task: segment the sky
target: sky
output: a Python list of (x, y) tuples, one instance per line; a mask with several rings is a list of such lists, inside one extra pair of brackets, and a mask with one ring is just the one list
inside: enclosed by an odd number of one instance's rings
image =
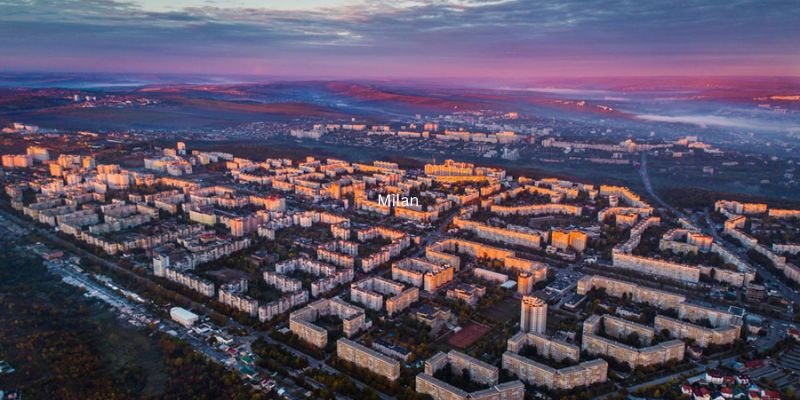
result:
[(157, 73), (270, 76), (291, 78), (398, 79), (425, 78), (473, 79), (507, 79), (593, 77), (703, 76), (800, 76), (800, 7), (796, 1), (718, 0), (687, 1), (602, 0), (435, 0), (431, 1), (381, 0), (290, 0), (0, 0), (0, 71)]

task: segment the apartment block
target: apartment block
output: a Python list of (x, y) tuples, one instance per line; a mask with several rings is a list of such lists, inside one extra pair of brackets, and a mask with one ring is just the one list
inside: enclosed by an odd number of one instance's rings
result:
[[(650, 304), (660, 309), (671, 309), (677, 311), (678, 319), (657, 315), (654, 330), (659, 331), (666, 328), (674, 338), (694, 338), (700, 346), (705, 347), (709, 344), (730, 344), (740, 336), (742, 318), (727, 311), (707, 307), (687, 302), (684, 296), (656, 289), (649, 288), (623, 281), (600, 276), (584, 276), (577, 283), (577, 294), (585, 294), (593, 288), (603, 288), (608, 296), (621, 297), (626, 294), (636, 303), (645, 303)], [(710, 329), (692, 322), (702, 322), (710, 324)]]
[(580, 351), (579, 347), (562, 341), (550, 338), (542, 334), (531, 332), (520, 331), (507, 341), (507, 350), (514, 353), (519, 353), (524, 347), (529, 346), (536, 348), (536, 354), (546, 358), (551, 357), (557, 361), (567, 359), (577, 361), (580, 359)]
[(386, 299), (385, 304), (386, 310), (389, 316), (390, 316), (407, 309), (414, 303), (418, 301), (419, 297), (419, 289), (415, 287), (406, 289), (400, 293)]
[(253, 317), (258, 316), (258, 301), (244, 294), (247, 290), (246, 280), (243, 280), (244, 284), (239, 283), (222, 285), (219, 290), (218, 298), (219, 302)]
[(460, 229), (471, 231), (478, 237), (487, 240), (507, 244), (538, 249), (541, 244), (541, 237), (538, 233), (517, 231), (498, 227), (493, 227), (482, 223), (456, 217), (453, 220), (453, 224)]
[(607, 378), (608, 363), (604, 360), (598, 359), (582, 362), (576, 365), (557, 369), (535, 361), (520, 355), (512, 351), (506, 351), (502, 357), (502, 367), (526, 383), (558, 390), (565, 390), (605, 382)]
[[(497, 399), (521, 400), (524, 398), (524, 386), (519, 380), (498, 385), (499, 373), (498, 368), (454, 350), (448, 353), (439, 352), (424, 362), (424, 372), (417, 375), (416, 380), (416, 389), (418, 393), (428, 394), (437, 400)], [(449, 368), (456, 374), (460, 374), (463, 370), (467, 370), (472, 381), (481, 384), (492, 386), (488, 389), (469, 393), (434, 377), (434, 373), (444, 368)]]
[(490, 205), (490, 212), (503, 216), (514, 215), (557, 215), (582, 216), (582, 207), (564, 204), (553, 203), (551, 204), (543, 204), (516, 206)]
[(288, 274), (294, 271), (301, 271), (321, 278), (311, 283), (311, 293), (313, 297), (317, 297), (321, 294), (335, 288), (336, 286), (350, 282), (354, 279), (354, 269), (350, 268), (337, 269), (335, 266), (321, 262), (305, 257), (300, 257), (281, 262), (275, 265), (275, 273), (283, 275)]
[(565, 251), (571, 249), (577, 252), (583, 252), (586, 248), (588, 241), (588, 235), (584, 232), (577, 230), (571, 230), (567, 231), (563, 230), (552, 230), (550, 233), (550, 239), (551, 245), (560, 250)]
[(534, 278), (534, 282), (538, 282), (546, 279), (547, 273), (547, 265), (542, 263), (520, 258), (512, 251), (475, 242), (461, 239), (450, 238), (442, 240), (426, 247), (426, 258), (432, 262), (443, 263), (455, 266), (457, 270), (460, 269), (460, 259), (456, 254), (465, 254), (475, 258), (485, 258), (494, 259), (502, 261), (505, 268), (526, 272), (530, 273)]
[(613, 266), (616, 268), (626, 269), (636, 271), (644, 274), (662, 277), (678, 281), (699, 282), (700, 274), (700, 269), (694, 266), (676, 263), (668, 261), (626, 254), (616, 249), (612, 251)]
[(723, 345), (732, 344), (740, 335), (740, 327), (731, 325), (713, 328), (698, 325), (688, 322), (657, 314), (654, 324), (655, 331), (668, 330), (672, 336), (681, 339), (693, 339), (695, 344), (701, 347), (706, 347), (709, 345)]
[(473, 268), (472, 272), (475, 277), (488, 281), (497, 283), (502, 284), (509, 280), (509, 278), (507, 275), (489, 270), (481, 268)]
[(400, 260), (392, 264), (392, 279), (396, 281), (407, 283), (414, 286), (419, 287), (428, 292), (433, 292), (442, 286), (453, 280), (455, 273), (455, 268), (451, 265), (441, 265), (417, 258), (412, 257)]
[(465, 391), (425, 373), (417, 374), (415, 386), (417, 393), (428, 394), (435, 400), (524, 400), (525, 386), (519, 380), (495, 385), (487, 389), (470, 392)]
[(770, 208), (768, 212), (768, 216), (775, 218), (787, 219), (794, 218), (800, 218), (800, 209), (780, 209)]
[(336, 240), (318, 246), (317, 251), (317, 256), (318, 260), (336, 265), (341, 267), (350, 269), (355, 267), (355, 261), (358, 254), (358, 243), (356, 243), (344, 240)]
[(587, 275), (578, 280), (576, 290), (578, 294), (584, 295), (593, 288), (602, 289), (610, 296), (620, 298), (627, 293), (635, 303), (644, 303), (653, 305), (661, 309), (673, 309), (677, 310), (680, 304), (687, 300), (684, 296), (661, 290), (646, 287), (625, 281), (597, 275)]
[(337, 356), (341, 359), (348, 361), (362, 368), (366, 368), (372, 372), (382, 376), (391, 381), (397, 380), (400, 375), (400, 363), (394, 359), (346, 338), (340, 338), (337, 342)]
[(701, 252), (707, 252), (712, 250), (713, 240), (711, 236), (685, 229), (681, 229), (675, 228), (665, 233), (662, 237), (659, 243), (659, 249), (663, 251), (671, 251), (677, 253), (688, 253), (697, 254)]
[(3, 168), (9, 169), (22, 168), (29, 168), (33, 166), (34, 160), (33, 156), (26, 154), (21, 154), (15, 155), (11, 154), (2, 155), (2, 164)]
[(401, 283), (379, 277), (370, 277), (351, 284), (350, 295), (351, 301), (361, 304), (370, 309), (378, 311), (383, 310), (385, 298), (386, 311), (390, 316), (407, 308), (414, 302), (418, 301), (419, 293), (419, 289), (415, 287), (408, 289)]
[(355, 197), (355, 207), (358, 209), (382, 215), (387, 216), (391, 214), (392, 210), (388, 205), (384, 205), (376, 201), (369, 200), (365, 197)]
[(284, 313), (297, 306), (307, 303), (309, 300), (308, 290), (299, 290), (294, 292), (286, 294), (279, 299), (260, 306), (258, 308), (258, 315), (259, 321), (263, 322), (271, 320), (277, 316)]
[(446, 297), (450, 299), (461, 300), (472, 306), (476, 305), (480, 299), (480, 298), (484, 296), (486, 292), (486, 288), (476, 285), (462, 283), (451, 289), (446, 292)]
[(437, 220), (440, 214), (436, 211), (426, 211), (418, 210), (411, 208), (396, 206), (394, 209), (394, 216), (398, 218), (416, 222), (419, 223), (429, 223)]
[(263, 277), (264, 281), (270, 286), (274, 287), (284, 293), (289, 292), (294, 292), (302, 289), (302, 282), (297, 279), (291, 278), (282, 274), (270, 271), (263, 271)]
[[(651, 365), (662, 364), (670, 360), (682, 360), (685, 352), (685, 342), (675, 339), (649, 346), (654, 336), (654, 329), (609, 315), (594, 315), (585, 320), (583, 326), (582, 349), (592, 354), (609, 356), (620, 362), (627, 362), (631, 368)], [(605, 329), (607, 335), (614, 337), (622, 337), (634, 332), (638, 334), (644, 346), (639, 348), (597, 335), (601, 329)]]
[(455, 350), (452, 350), (448, 353), (439, 352), (424, 362), (424, 372), (429, 375), (434, 375), (435, 372), (442, 368), (449, 368), (456, 373), (460, 373), (464, 370), (468, 370), (471, 380), (477, 383), (489, 385), (497, 384), (499, 377), (499, 369), (496, 367)]
[(634, 224), (638, 218), (646, 218), (651, 216), (653, 212), (652, 207), (645, 207), (641, 208), (637, 207), (609, 207), (603, 209), (598, 212), (597, 221), (603, 223), (611, 217), (616, 217), (623, 216), (621, 221), (617, 219), (617, 226), (630, 226)]
[(156, 276), (163, 277), (171, 281), (179, 284), (208, 297), (215, 297), (215, 286), (213, 282), (186, 272), (166, 267), (154, 267), (154, 275)]
[[(800, 268), (792, 263), (786, 261), (786, 257), (778, 254), (764, 245), (758, 242), (758, 240), (744, 232), (744, 228), (747, 220), (743, 215), (733, 214), (728, 213), (728, 219), (724, 225), (724, 232), (740, 242), (741, 245), (749, 249), (756, 251), (769, 259), (777, 269), (781, 271), (788, 278), (796, 282), (800, 282)], [(760, 211), (760, 204), (752, 207), (751, 211)], [(745, 284), (750, 282), (745, 280)], [(723, 206), (722, 211), (726, 210)]]
[(714, 205), (715, 211), (725, 214), (725, 212), (733, 214), (744, 215), (762, 214), (767, 212), (768, 207), (767, 204), (761, 203), (744, 203), (736, 201), (722, 200), (718, 200)]
[(324, 348), (327, 344), (327, 330), (313, 323), (321, 316), (332, 315), (342, 319), (343, 329), (345, 337), (349, 338), (364, 329), (366, 329), (372, 324), (366, 321), (366, 316), (363, 309), (348, 303), (338, 298), (321, 299), (309, 304), (305, 307), (292, 313), (289, 318), (291, 331), (305, 341), (319, 348)]
[(649, 207), (649, 204), (641, 200), (640, 196), (635, 193), (626, 187), (605, 185), (601, 185), (599, 189), (600, 196), (615, 196), (623, 201), (632, 207), (643, 208)]

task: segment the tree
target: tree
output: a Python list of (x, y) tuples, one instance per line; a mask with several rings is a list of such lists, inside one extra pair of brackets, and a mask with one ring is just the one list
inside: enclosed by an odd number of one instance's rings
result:
[(636, 332), (630, 332), (632, 333), (628, 334), (627, 339), (628, 344), (632, 345), (637, 347), (641, 345), (640, 337), (638, 333)]

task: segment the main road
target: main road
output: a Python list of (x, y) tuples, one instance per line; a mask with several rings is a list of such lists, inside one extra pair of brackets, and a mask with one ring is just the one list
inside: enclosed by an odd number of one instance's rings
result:
[(660, 198), (654, 190), (651, 183), (647, 168), (647, 153), (642, 151), (641, 156), (641, 162), (639, 170), (640, 175), (645, 188), (648, 193), (656, 202), (661, 207), (668, 210), (679, 217), (686, 219), (683, 213), (673, 207)]
[[(662, 199), (658, 195), (654, 190), (648, 173), (647, 164), (647, 156), (646, 152), (642, 152), (639, 172), (646, 190), (651, 197), (663, 208), (668, 210), (693, 225), (692, 221), (681, 212), (668, 204)], [(779, 293), (786, 299), (796, 303), (800, 303), (800, 293), (790, 287), (782, 281), (778, 279), (768, 270), (758, 263), (748, 263), (763, 277), (777, 288)], [(731, 252), (742, 258), (746, 258), (746, 252), (741, 246), (737, 246), (719, 235), (714, 223), (711, 218), (710, 213), (708, 208), (704, 209), (705, 228), (695, 226), (696, 229), (709, 233), (713, 236), (714, 240)]]

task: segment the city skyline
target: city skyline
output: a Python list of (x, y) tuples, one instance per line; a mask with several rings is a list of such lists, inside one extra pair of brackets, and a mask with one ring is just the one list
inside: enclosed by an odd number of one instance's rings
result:
[(34, 1), (20, 3), (0, 2), (0, 50), (5, 54), (0, 63), (0, 71), (41, 72), (114, 72), (268, 76), (296, 79), (415, 79), (430, 78), (502, 80), (547, 78), (675, 76), (800, 76), (800, 29), (796, 23), (800, 10), (789, 2), (774, 2), (766, 6), (752, 1), (724, 2), (687, 2), (680, 7), (650, 2), (635, 4), (616, 2), (600, 4), (578, 1), (530, 3), (517, 1), (459, 1), (415, 2), (302, 1), (289, 4), (252, 1), (222, 2), (186, 0), (168, 3), (154, 0), (81, 2), (80, 1)]
[(531, 400), (691, 399), (696, 400), (800, 400), (800, 179), (800, 3), (787, 1), (467, 0), (0, 0), (0, 309), (0, 400), (40, 399)]

